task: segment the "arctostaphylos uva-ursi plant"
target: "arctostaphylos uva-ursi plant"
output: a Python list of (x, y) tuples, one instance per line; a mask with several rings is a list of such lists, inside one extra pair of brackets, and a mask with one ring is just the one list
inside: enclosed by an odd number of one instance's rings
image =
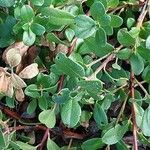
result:
[(150, 149), (150, 0), (0, 0), (0, 149), (3, 150), (98, 150), (143, 150)]

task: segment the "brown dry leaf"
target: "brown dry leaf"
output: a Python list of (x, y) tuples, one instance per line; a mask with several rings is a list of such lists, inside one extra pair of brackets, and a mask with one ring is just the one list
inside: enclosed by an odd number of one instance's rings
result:
[(13, 86), (17, 89), (21, 89), (27, 86), (25, 82), (17, 75), (13, 73), (11, 75), (11, 79)]
[(16, 100), (21, 102), (24, 101), (25, 96), (23, 90), (21, 89), (16, 89), (15, 94)]
[(8, 50), (6, 54), (6, 59), (8, 63), (11, 67), (16, 67), (21, 61), (21, 55), (19, 49), (13, 48), (12, 48)]
[(65, 54), (69, 53), (68, 52), (68, 47), (67, 46), (62, 44), (58, 44), (56, 48), (56, 54), (60, 53), (61, 52)]
[(23, 69), (19, 74), (20, 77), (26, 79), (30, 79), (36, 76), (37, 76), (38, 72), (39, 74), (38, 64), (36, 63), (32, 63), (32, 64)]
[(10, 97), (13, 97), (14, 92), (13, 85), (12, 80), (11, 82), (11, 77), (9, 77), (8, 80), (8, 86), (7, 90), (6, 95)]
[(21, 42), (17, 42), (7, 48), (4, 52), (2, 57), (5, 62), (7, 62), (6, 59), (6, 54), (9, 50), (10, 49), (12, 48), (19, 49), (21, 57), (22, 56), (27, 52), (27, 51), (29, 47), (30, 46), (26, 46), (21, 40)]
[(18, 74), (26, 67), (34, 62), (34, 60), (37, 56), (39, 52), (39, 48), (35, 46), (31, 46), (33, 47), (30, 47), (24, 55), (23, 55), (21, 63), (17, 66), (16, 71), (17, 75)]
[(5, 73), (3, 72), (1, 72), (0, 81), (0, 93), (4, 93), (4, 95), (7, 91), (9, 82), (8, 83), (8, 79)]

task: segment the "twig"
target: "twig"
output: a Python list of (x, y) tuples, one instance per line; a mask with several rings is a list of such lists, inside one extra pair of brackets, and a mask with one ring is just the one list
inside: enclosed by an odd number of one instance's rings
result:
[(43, 150), (43, 148), (48, 137), (49, 133), (49, 128), (47, 128), (41, 142), (41, 143), (37, 146), (41, 148), (38, 150)]
[(141, 83), (135, 78), (135, 81), (139, 86), (145, 94), (145, 96), (149, 96), (148, 92), (147, 91)]
[[(134, 103), (135, 93), (134, 84), (135, 76), (133, 70), (131, 70), (130, 77), (130, 89), (131, 87), (130, 91), (131, 93), (131, 97), (133, 100), (132, 104), (132, 108), (131, 111), (132, 109), (132, 113), (133, 129), (133, 142), (134, 150), (138, 150), (137, 137), (137, 127), (136, 123), (135, 108), (135, 101)], [(145, 17), (147, 13), (147, 8), (149, 0), (146, 0), (145, 5), (143, 7), (141, 14), (139, 16), (139, 18), (138, 18), (136, 27), (141, 28), (142, 25)]]
[(72, 52), (76, 44), (77, 40), (77, 38), (73, 39), (71, 46), (71, 47), (68, 48), (67, 56), (68, 55), (69, 56)]
[(127, 96), (123, 103), (118, 116), (117, 117), (115, 124), (116, 125), (117, 125), (124, 111), (128, 98)]
[(72, 137), (69, 142), (69, 144), (67, 148), (67, 150), (70, 150), (73, 140)]
[(6, 134), (13, 131), (24, 130), (44, 130), (44, 132), (47, 128), (44, 126), (39, 125), (33, 126), (29, 126), (25, 125), (25, 126), (20, 125), (15, 127), (10, 127), (9, 129), (4, 132), (4, 134)]
[(115, 58), (115, 54), (110, 54), (102, 64), (98, 67), (94, 73), (87, 78), (88, 80), (95, 79), (96, 75), (105, 67), (106, 67), (106, 66), (109, 62)]
[(134, 77), (135, 79), (133, 71), (131, 71), (130, 80), (131, 84), (130, 82), (131, 92), (131, 97), (133, 100), (132, 104), (132, 108), (131, 111), (132, 109), (132, 114), (133, 128), (133, 142), (134, 150), (138, 150), (137, 137), (137, 127), (136, 122), (135, 109), (135, 105), (134, 100), (135, 96), (134, 81)]
[(97, 63), (101, 61), (110, 55), (111, 54), (108, 54), (96, 60), (91, 62), (91, 63), (85, 66), (90, 67)]

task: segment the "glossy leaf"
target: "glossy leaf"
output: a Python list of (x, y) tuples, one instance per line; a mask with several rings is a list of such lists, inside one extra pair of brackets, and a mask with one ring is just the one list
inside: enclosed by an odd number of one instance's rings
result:
[(97, 46), (102, 47), (106, 45), (107, 39), (105, 31), (104, 32), (103, 28), (99, 28), (96, 32), (95, 39)]
[(84, 142), (81, 147), (82, 147), (83, 150), (92, 150), (90, 149), (95, 150), (96, 150), (103, 147), (105, 144), (103, 143), (101, 138), (94, 138), (90, 139)]
[(36, 150), (37, 148), (26, 143), (24, 143), (20, 141), (16, 141), (17, 145), (22, 149), (27, 150)]
[(77, 36), (79, 38), (83, 38), (83, 39), (87, 38), (91, 36), (95, 33), (96, 29), (96, 25), (94, 20), (89, 17), (85, 15), (80, 15), (76, 17), (75, 20), (75, 24), (74, 28), (75, 36)]
[(36, 37), (36, 36), (32, 31), (30, 28), (28, 31), (24, 31), (23, 36), (23, 41), (25, 45), (30, 46), (34, 44)]
[(42, 111), (39, 115), (39, 121), (44, 124), (49, 128), (53, 128), (54, 127), (56, 122), (56, 118), (54, 110), (46, 110)]
[(0, 0), (0, 6), (3, 7), (10, 7), (14, 5), (15, 4), (15, 0)]
[(143, 72), (144, 67), (144, 63), (142, 57), (138, 54), (133, 54), (130, 58), (131, 67), (135, 75), (137, 75), (141, 74), (142, 70)]
[(124, 46), (133, 46), (135, 43), (135, 39), (131, 36), (127, 30), (128, 29), (122, 28), (124, 29), (120, 29), (117, 35), (117, 38), (120, 44), (122, 44)]
[(108, 123), (108, 119), (106, 113), (100, 105), (101, 104), (96, 103), (94, 107), (93, 114), (94, 112), (94, 118), (98, 126), (101, 127), (107, 124)]
[(36, 98), (40, 97), (40, 95), (38, 91), (37, 85), (33, 84), (29, 85), (25, 90), (25, 94), (28, 96), (33, 97), (31, 98)]
[(42, 6), (44, 4), (44, 0), (31, 0), (32, 4), (36, 5), (37, 6)]
[(64, 124), (68, 126), (69, 127), (74, 128), (72, 127), (76, 126), (80, 119), (81, 113), (81, 108), (79, 104), (77, 103), (79, 102), (73, 99), (70, 99), (66, 104), (65, 102), (65, 106), (64, 104), (61, 111), (61, 118)]
[(49, 23), (53, 24), (54, 25), (61, 25), (59, 26), (63, 25), (67, 25), (75, 23), (74, 22), (74, 16), (71, 14), (63, 10), (62, 10), (55, 8), (49, 7), (45, 7), (47, 8), (43, 8), (42, 11), (42, 15), (48, 17), (49, 17)]
[(20, 14), (23, 21), (28, 22), (32, 20), (34, 16), (34, 12), (32, 8), (28, 5), (23, 5), (21, 9), (21, 13)]
[(83, 77), (85, 75), (84, 68), (80, 65), (69, 58), (66, 57), (63, 53), (59, 53), (56, 58), (55, 63), (56, 61), (56, 67), (63, 72), (63, 74), (69, 75), (71, 77)]
[(39, 35), (43, 35), (44, 34), (46, 30), (45, 27), (37, 23), (33, 23), (31, 26), (31, 29), (34, 34)]
[(117, 126), (116, 124), (116, 126), (112, 128), (107, 131), (106, 132), (102, 138), (102, 141), (107, 144), (110, 145), (114, 144), (121, 140), (123, 136), (127, 130), (128, 126), (128, 124), (126, 124), (123, 126), (122, 126), (118, 124)]
[(144, 135), (146, 136), (150, 136), (150, 125), (149, 127), (150, 123), (150, 107), (148, 107), (145, 111), (143, 115), (141, 128), (143, 132)]
[(48, 137), (47, 144), (47, 150), (60, 150), (60, 149), (54, 141), (49, 138)]

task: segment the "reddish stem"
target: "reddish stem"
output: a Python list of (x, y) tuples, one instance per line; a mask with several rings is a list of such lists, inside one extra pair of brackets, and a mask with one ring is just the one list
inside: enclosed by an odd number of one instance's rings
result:
[(47, 140), (49, 133), (49, 128), (47, 128), (41, 142), (39, 145), (40, 149), (39, 147), (39, 150), (43, 150), (43, 148), (45, 144), (45, 143)]
[(137, 137), (137, 131), (136, 118), (135, 109), (135, 105), (134, 100), (135, 96), (134, 81), (135, 77), (133, 71), (131, 71), (130, 80), (131, 84), (130, 82), (131, 91), (130, 95), (131, 93), (131, 98), (133, 99), (132, 106), (131, 111), (132, 109), (132, 114), (133, 128), (133, 142), (134, 150), (138, 150)]

